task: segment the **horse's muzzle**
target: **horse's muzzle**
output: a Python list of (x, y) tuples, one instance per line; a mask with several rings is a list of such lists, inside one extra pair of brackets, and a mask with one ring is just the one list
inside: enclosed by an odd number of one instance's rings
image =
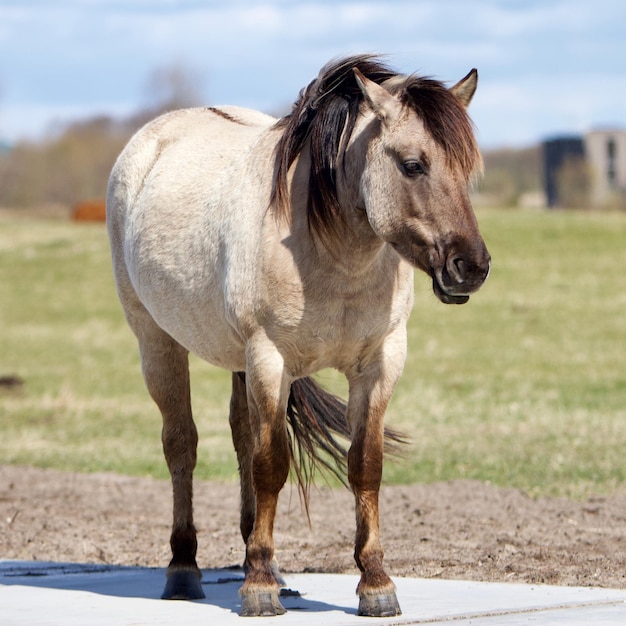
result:
[(456, 254), (450, 254), (441, 268), (432, 272), (433, 282), (433, 291), (440, 301), (446, 304), (463, 304), (469, 300), (470, 294), (478, 290), (489, 276), (491, 260), (487, 250), (483, 249), (482, 253), (472, 258), (468, 255)]

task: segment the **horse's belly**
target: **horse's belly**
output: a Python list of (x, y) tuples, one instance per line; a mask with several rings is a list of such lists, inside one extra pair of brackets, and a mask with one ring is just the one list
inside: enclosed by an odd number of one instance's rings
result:
[(170, 304), (156, 303), (147, 307), (157, 324), (186, 349), (213, 365), (232, 371), (245, 371), (245, 347), (243, 342), (232, 327), (227, 322), (222, 311), (212, 303), (207, 303), (203, 305), (189, 304), (179, 299), (176, 303), (172, 302)]
[(197, 336), (182, 337), (179, 342), (190, 351), (209, 363), (227, 370), (234, 371), (245, 371), (246, 367), (245, 350), (236, 336), (232, 333), (232, 329), (225, 328), (223, 333), (218, 336), (214, 333), (204, 332)]
[(157, 324), (186, 349), (212, 364), (233, 371), (245, 370), (245, 348), (243, 342), (227, 319), (219, 262), (207, 249), (199, 259), (196, 255), (185, 255), (180, 251), (188, 249), (189, 240), (176, 242), (174, 237), (164, 238), (159, 250), (160, 254), (154, 254), (154, 250), (139, 244), (138, 249), (130, 256), (133, 260), (129, 265), (129, 273), (135, 291), (143, 305)]

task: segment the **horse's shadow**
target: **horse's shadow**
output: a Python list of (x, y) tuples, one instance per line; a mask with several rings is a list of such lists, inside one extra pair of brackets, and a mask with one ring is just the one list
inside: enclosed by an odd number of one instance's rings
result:
[[(155, 568), (64, 563), (35, 563), (16, 562), (15, 565), (5, 562), (0, 570), (0, 585), (15, 585), (71, 591), (80, 591), (120, 598), (136, 598), (154, 600), (159, 599), (165, 580), (165, 569)], [(238, 591), (243, 581), (243, 574), (239, 568), (203, 570), (202, 585), (207, 598), (193, 602), (218, 607), (235, 613), (239, 612), (241, 603)], [(337, 611), (347, 614), (356, 614), (356, 607), (343, 606), (309, 598), (305, 590), (283, 589), (281, 593), (281, 602), (288, 611), (322, 612)]]
[[(202, 583), (207, 597), (203, 602), (218, 606), (239, 613), (240, 603), (238, 591), (244, 580), (241, 568), (230, 568), (226, 570), (204, 570)], [(281, 602), (287, 611), (297, 611), (318, 612), (339, 611), (349, 614), (357, 614), (356, 608), (342, 606), (308, 598), (305, 593), (284, 586), (281, 590), (280, 596)], [(226, 593), (213, 593), (214, 588), (226, 585)], [(226, 601), (221, 603), (221, 599)], [(235, 604), (233, 609), (233, 600)]]

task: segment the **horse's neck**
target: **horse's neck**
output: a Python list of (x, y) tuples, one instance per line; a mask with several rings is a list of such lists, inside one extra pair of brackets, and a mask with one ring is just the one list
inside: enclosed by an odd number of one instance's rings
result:
[(289, 228), (289, 236), (293, 244), (294, 254), (298, 254), (314, 263), (316, 272), (343, 274), (354, 278), (361, 274), (366, 274), (371, 266), (379, 261), (381, 255), (389, 254), (390, 250), (384, 250), (385, 244), (376, 236), (369, 223), (364, 209), (359, 209), (356, 202), (357, 192), (351, 187), (342, 183), (339, 192), (343, 223), (339, 223), (336, 230), (330, 227), (328, 237), (316, 232), (310, 222), (308, 212), (308, 197), (310, 164), (307, 145), (295, 162), (291, 172), (290, 188), (291, 212)]
[[(342, 210), (343, 225), (326, 238), (315, 232), (310, 223), (308, 212), (309, 177), (311, 169), (309, 141), (307, 141), (289, 171), (290, 214), (287, 220), (278, 224), (280, 246), (288, 248), (295, 262), (300, 275), (306, 283), (333, 280), (333, 285), (350, 284), (357, 288), (396, 270), (399, 262), (399, 256), (374, 233), (367, 219), (365, 209), (359, 206), (359, 181), (364, 162), (367, 138), (363, 137), (351, 155), (347, 168), (339, 162), (337, 175), (338, 195)], [(279, 136), (273, 128), (256, 147), (263, 155), (274, 154)], [(265, 161), (268, 168), (274, 168), (274, 162)]]

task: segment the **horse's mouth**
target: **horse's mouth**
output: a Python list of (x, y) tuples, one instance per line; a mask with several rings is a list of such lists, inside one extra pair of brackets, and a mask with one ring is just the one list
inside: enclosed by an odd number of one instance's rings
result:
[[(429, 275), (432, 279), (433, 292), (442, 303), (447, 304), (455, 304), (459, 305), (468, 302), (470, 297), (468, 293), (452, 293), (451, 291), (456, 288), (460, 291), (463, 287), (452, 285), (448, 287), (443, 286), (446, 281), (444, 275), (448, 276), (447, 271), (444, 267), (438, 269), (431, 265), (417, 253), (414, 248), (399, 244), (396, 242), (389, 242), (396, 252), (415, 267), (420, 269)], [(469, 289), (468, 291), (472, 292), (476, 289)]]
[(465, 304), (469, 299), (469, 295), (465, 294), (459, 295), (450, 294), (446, 292), (440, 284), (436, 276), (433, 274), (432, 280), (433, 288), (433, 292), (442, 303), (447, 304), (458, 304), (456, 305)]

